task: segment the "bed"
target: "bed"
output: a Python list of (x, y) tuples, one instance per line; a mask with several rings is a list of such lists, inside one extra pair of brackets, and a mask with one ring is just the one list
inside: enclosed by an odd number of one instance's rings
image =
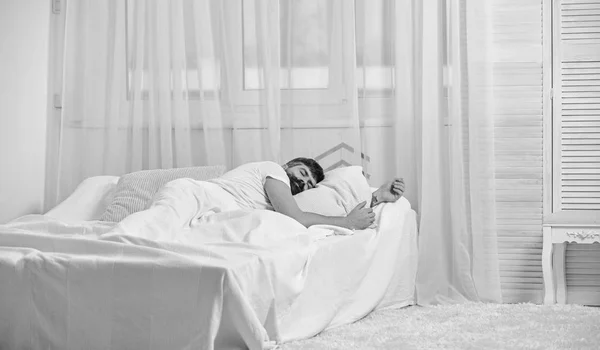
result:
[(171, 240), (158, 240), (108, 233), (114, 224), (98, 220), (112, 199), (119, 177), (101, 176), (87, 179), (67, 199), (44, 215), (26, 215), (0, 227), (0, 348), (21, 349), (119, 349), (130, 348), (161, 349), (270, 349), (288, 341), (309, 338), (325, 330), (356, 321), (377, 309), (403, 307), (415, 304), (415, 280), (417, 264), (417, 233), (415, 212), (403, 197), (395, 203), (386, 203), (375, 207), (377, 227), (353, 232), (337, 231), (328, 227), (305, 228), (289, 218), (275, 212), (261, 211), (214, 216), (198, 228)]

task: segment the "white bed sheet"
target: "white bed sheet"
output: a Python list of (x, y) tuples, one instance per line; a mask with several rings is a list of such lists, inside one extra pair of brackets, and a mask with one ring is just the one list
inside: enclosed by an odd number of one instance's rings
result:
[(68, 196), (65, 200), (47, 212), (46, 215), (53, 217), (65, 222), (74, 222), (98, 220), (112, 200), (116, 186), (119, 180), (119, 176), (95, 176), (86, 179), (79, 184), (72, 194)]
[(9, 226), (0, 226), (0, 333), (0, 345), (66, 348), (121, 348), (129, 346), (151, 348), (182, 348), (191, 344), (203, 348), (268, 348), (277, 343), (310, 337), (326, 329), (356, 321), (377, 308), (414, 305), (417, 246), (417, 236), (415, 214), (406, 199), (377, 207), (378, 228), (356, 232), (353, 236), (333, 236), (314, 241), (320, 234), (296, 235), (269, 248), (235, 243), (188, 247), (175, 244), (156, 244), (139, 238), (117, 237), (99, 242), (94, 239), (98, 231), (105, 232), (111, 224), (79, 220), (70, 213), (69, 223), (60, 221), (60, 213), (69, 213), (68, 206), (78, 202), (66, 200), (51, 216), (27, 216)]
[(333, 236), (316, 242), (318, 248), (311, 260), (304, 288), (287, 315), (282, 316), (279, 321), (283, 342), (311, 337), (324, 330), (355, 322), (375, 310), (390, 307), (399, 308), (415, 304), (415, 284), (417, 265), (417, 237), (416, 216), (406, 199), (402, 198), (394, 204), (387, 203), (376, 207), (378, 228), (359, 231), (350, 236)]

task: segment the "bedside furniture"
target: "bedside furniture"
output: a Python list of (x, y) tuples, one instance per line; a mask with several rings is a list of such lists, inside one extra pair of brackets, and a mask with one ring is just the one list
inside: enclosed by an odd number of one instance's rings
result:
[[(581, 20), (580, 16), (598, 9), (598, 0), (577, 2), (570, 0), (543, 0), (544, 12), (543, 23), (545, 30), (543, 35), (545, 55), (543, 76), (545, 93), (544, 112), (544, 165), (543, 244), (542, 263), (545, 294), (544, 303), (567, 302), (565, 270), (566, 258), (571, 264), (574, 260), (583, 261), (588, 257), (565, 256), (566, 242), (581, 244), (600, 243), (600, 90), (596, 83), (600, 69), (600, 38), (597, 25), (593, 30), (573, 24)], [(589, 281), (589, 289), (597, 289), (600, 295), (600, 270), (573, 263), (568, 270), (579, 276), (588, 275), (580, 279)], [(590, 266), (597, 266), (596, 262), (590, 262)]]
[(542, 262), (544, 286), (545, 293), (544, 298), (544, 304), (550, 304), (557, 303), (562, 304), (566, 303), (565, 253), (567, 243), (587, 244), (600, 243), (600, 215), (595, 211), (580, 211), (564, 212), (564, 211), (549, 215), (544, 218), (543, 229), (543, 243)]

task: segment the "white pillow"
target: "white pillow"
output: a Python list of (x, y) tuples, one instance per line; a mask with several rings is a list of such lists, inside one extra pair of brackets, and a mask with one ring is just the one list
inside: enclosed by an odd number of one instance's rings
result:
[(361, 202), (366, 201), (365, 207), (369, 207), (371, 202), (371, 189), (362, 171), (362, 167), (358, 166), (350, 166), (332, 170), (326, 173), (324, 180), (319, 183), (315, 188), (302, 192), (294, 196), (299, 207), (302, 211), (315, 213), (328, 216), (345, 216)]
[(45, 215), (67, 222), (84, 221), (98, 220), (112, 199), (119, 177), (117, 176), (93, 176), (82, 181), (71, 195), (58, 205), (52, 209), (48, 211)]

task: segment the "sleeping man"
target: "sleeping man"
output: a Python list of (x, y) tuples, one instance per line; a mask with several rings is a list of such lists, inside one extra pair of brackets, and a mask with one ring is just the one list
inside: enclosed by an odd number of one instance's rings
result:
[[(217, 178), (206, 181), (196, 181), (188, 178), (175, 180), (168, 183), (157, 193), (148, 209), (129, 215), (114, 228), (113, 232), (138, 235), (140, 229), (155, 231), (177, 227), (182, 228), (190, 225), (191, 221), (208, 211), (217, 212), (244, 209), (260, 209), (273, 210), (293, 218), (306, 227), (319, 224), (338, 226), (350, 229), (365, 229), (373, 223), (375, 218), (372, 207), (382, 202), (394, 202), (401, 197), (405, 189), (404, 180), (397, 178), (383, 185), (372, 194), (371, 207), (367, 209), (365, 200), (359, 204), (345, 216), (326, 216), (303, 211), (299, 208), (293, 196), (299, 193), (313, 188), (324, 179), (323, 169), (315, 160), (307, 158), (295, 158), (282, 166), (270, 161), (247, 163), (234, 169)], [(159, 227), (167, 222), (170, 227)], [(140, 226), (140, 221), (146, 224)]]

